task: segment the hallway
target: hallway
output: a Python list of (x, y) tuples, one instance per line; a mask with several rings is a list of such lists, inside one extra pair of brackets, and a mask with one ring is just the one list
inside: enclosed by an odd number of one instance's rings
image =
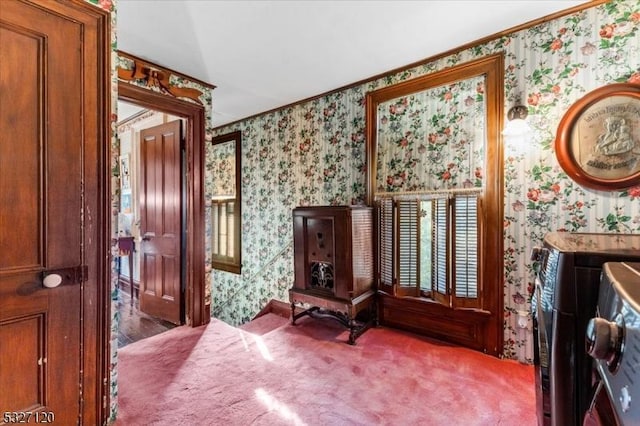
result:
[(118, 314), (120, 318), (120, 326), (118, 336), (118, 348), (121, 348), (129, 344), (166, 331), (172, 328), (176, 327), (176, 325), (166, 321), (147, 315), (139, 310), (139, 299), (135, 298), (133, 306), (131, 304), (131, 298), (130, 294), (126, 293), (121, 286), (118, 292)]

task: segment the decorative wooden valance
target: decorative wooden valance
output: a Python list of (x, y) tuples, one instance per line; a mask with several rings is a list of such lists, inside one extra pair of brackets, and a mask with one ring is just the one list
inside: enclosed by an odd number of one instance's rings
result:
[[(171, 84), (171, 78), (173, 75), (183, 77), (177, 73), (165, 68), (156, 65), (120, 51), (118, 55), (133, 63), (133, 67), (129, 69), (119, 65), (117, 70), (119, 79), (127, 82), (134, 81), (143, 82), (146, 87), (151, 88), (156, 88), (163, 92), (176, 97), (188, 98), (202, 105), (200, 97), (203, 93), (199, 89), (185, 87), (181, 87)], [(215, 87), (208, 84), (197, 82), (208, 87)]]

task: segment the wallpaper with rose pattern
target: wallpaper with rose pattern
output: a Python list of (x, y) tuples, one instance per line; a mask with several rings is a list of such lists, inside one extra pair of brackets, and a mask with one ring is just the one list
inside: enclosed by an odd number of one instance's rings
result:
[(212, 190), (212, 194), (217, 196), (228, 195), (235, 196), (235, 185), (235, 142), (225, 142), (219, 143), (213, 146), (209, 153), (209, 170), (211, 174)]
[(376, 192), (422, 191), (476, 187), (482, 186), (483, 151), (486, 134), (485, 121), (484, 78), (476, 77), (464, 81), (438, 87), (382, 103), (378, 105)]
[[(525, 146), (505, 142), (504, 172), (505, 196), (504, 202), (505, 276), (504, 299), (504, 356), (528, 362), (532, 359), (531, 332), (516, 326), (516, 312), (529, 310), (533, 279), (529, 258), (530, 251), (551, 230), (628, 233), (640, 231), (640, 186), (623, 191), (608, 192), (585, 189), (574, 183), (559, 167), (553, 148), (556, 128), (565, 111), (578, 99), (591, 90), (613, 82), (640, 82), (640, 0), (627, 0), (608, 3), (507, 35), (441, 59), (313, 100), (210, 131), (218, 135), (234, 130), (242, 130), (242, 249), (243, 275), (207, 270), (212, 286), (212, 315), (235, 325), (248, 321), (272, 298), (287, 301), (293, 277), (292, 225), (291, 210), (298, 205), (317, 205), (362, 203), (365, 190), (365, 119), (364, 98), (366, 92), (494, 53), (503, 52), (505, 56), (505, 111), (520, 99), (528, 105), (533, 133)], [(445, 143), (440, 154), (445, 158), (436, 185), (445, 186), (449, 164), (468, 147)], [(213, 194), (212, 159), (209, 151), (207, 158), (207, 199)], [(438, 124), (444, 133), (447, 126), (455, 123), (455, 115), (446, 115)], [(481, 178), (483, 172), (473, 166), (464, 172), (473, 181)], [(210, 234), (210, 211), (207, 211), (207, 229)]]

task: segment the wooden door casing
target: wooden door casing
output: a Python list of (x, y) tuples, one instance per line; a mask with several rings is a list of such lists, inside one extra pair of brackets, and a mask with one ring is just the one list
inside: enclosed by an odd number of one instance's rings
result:
[(142, 240), (141, 253), (140, 310), (150, 315), (178, 324), (182, 323), (181, 256), (181, 234), (182, 230), (181, 211), (181, 187), (182, 183), (181, 162), (181, 150), (182, 140), (180, 119), (171, 122), (141, 130), (140, 135), (141, 178), (140, 183), (140, 207)]
[(205, 301), (205, 288), (206, 282), (203, 278), (205, 274), (205, 225), (204, 220), (205, 216), (204, 181), (204, 146), (205, 110), (203, 106), (172, 97), (130, 84), (118, 81), (118, 98), (151, 109), (162, 111), (185, 119), (185, 190), (183, 203), (185, 208), (184, 227), (185, 231), (184, 252), (185, 324), (192, 326), (198, 326), (209, 322), (209, 306)]
[[(3, 104), (0, 122), (0, 319), (0, 412), (32, 412), (31, 423), (39, 413), (57, 424), (99, 424), (106, 418), (106, 397), (108, 286), (107, 163), (108, 149), (109, 13), (81, 1), (59, 2), (33, 1), (0, 1), (0, 94)], [(43, 278), (51, 274), (60, 274), (61, 284), (54, 288), (43, 287)], [(17, 420), (3, 417), (0, 422)]]

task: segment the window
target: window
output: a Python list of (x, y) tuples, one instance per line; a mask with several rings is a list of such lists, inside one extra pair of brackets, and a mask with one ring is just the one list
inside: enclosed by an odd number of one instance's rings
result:
[(237, 131), (232, 133), (214, 137), (213, 142), (212, 168), (214, 188), (211, 203), (212, 239), (211, 238), (212, 267), (218, 269), (239, 274), (241, 270), (241, 237), (240, 233), (241, 211), (240, 161), (241, 133)]
[(232, 263), (235, 252), (234, 223), (235, 225), (235, 198), (229, 199), (212, 199), (212, 223), (213, 231), (212, 252), (215, 259), (228, 263)]
[(377, 199), (378, 210), (379, 266), (381, 285), (388, 287), (394, 296), (410, 296), (430, 298), (448, 307), (462, 307), (479, 308), (479, 275), (478, 270), (480, 263), (478, 246), (479, 190), (452, 190), (409, 196), (382, 196)]
[(366, 95), (367, 183), (366, 204), (376, 206), (376, 277), (380, 323), (403, 328), (496, 355), (502, 352), (503, 338), (504, 257), (503, 210), (503, 153), (500, 132), (504, 110), (504, 58), (498, 54), (459, 64), (374, 90)]

